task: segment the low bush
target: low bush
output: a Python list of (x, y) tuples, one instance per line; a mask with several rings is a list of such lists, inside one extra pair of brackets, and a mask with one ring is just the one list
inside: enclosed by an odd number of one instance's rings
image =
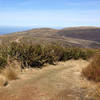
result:
[(7, 63), (7, 54), (8, 56), (7, 48), (4, 46), (0, 46), (0, 68), (4, 67)]
[(0, 68), (4, 67), (7, 63), (6, 59), (4, 57), (0, 57)]
[(29, 44), (25, 43), (27, 44), (13, 42), (8, 45), (7, 45), (0, 47), (0, 66), (4, 67), (5, 66), (6, 66), (8, 62), (7, 63), (7, 58), (9, 57), (19, 61), (21, 62), (21, 66), (22, 68), (30, 66), (31, 67), (37, 67), (42, 68), (43, 65), (47, 63), (52, 64), (53, 64), (58, 61), (64, 61), (72, 59), (87, 59), (91, 57), (93, 53), (92, 50), (83, 49), (81, 48), (69, 47), (65, 47), (58, 45), (54, 44), (56, 45), (49, 44), (47, 45), (31, 44), (31, 43)]

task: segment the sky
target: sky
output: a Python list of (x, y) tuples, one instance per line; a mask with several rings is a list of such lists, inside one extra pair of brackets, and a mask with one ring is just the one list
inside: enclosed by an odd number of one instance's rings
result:
[(46, 27), (63, 27), (80, 26), (100, 26), (100, 0), (0, 0), (0, 26), (23, 26), (28, 27), (37, 26)]

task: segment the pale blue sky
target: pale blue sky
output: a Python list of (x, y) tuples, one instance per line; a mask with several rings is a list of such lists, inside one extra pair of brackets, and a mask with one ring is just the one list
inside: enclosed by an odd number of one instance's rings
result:
[(100, 26), (100, 0), (0, 0), (0, 26), (33, 26), (50, 27), (62, 27), (79, 26)]

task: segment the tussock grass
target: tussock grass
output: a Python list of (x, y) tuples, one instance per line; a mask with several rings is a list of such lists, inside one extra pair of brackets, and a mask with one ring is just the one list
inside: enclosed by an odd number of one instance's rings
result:
[(18, 75), (16, 69), (11, 67), (7, 67), (2, 70), (2, 74), (8, 79), (6, 80), (14, 80), (18, 79)]
[(17, 69), (13, 63), (8, 63), (10, 64), (5, 67), (6, 68), (1, 69), (1, 74), (6, 77), (7, 80), (14, 80), (18, 79), (18, 67)]
[(88, 80), (92, 80), (97, 82), (100, 81), (100, 53), (97, 53), (92, 60), (92, 61), (87, 67), (82, 70), (82, 73)]
[(8, 84), (6, 77), (5, 77), (2, 75), (0, 75), (0, 87), (2, 87)]
[[(0, 70), (0, 87), (6, 86), (8, 83), (8, 81), (14, 80), (18, 79), (18, 75), (20, 71), (19, 64), (20, 66), (19, 62), (13, 60), (13, 61), (12, 63), (11, 59), (8, 58), (7, 60), (7, 64), (3, 69), (3, 66)], [(17, 67), (16, 68), (16, 66), (17, 66)]]

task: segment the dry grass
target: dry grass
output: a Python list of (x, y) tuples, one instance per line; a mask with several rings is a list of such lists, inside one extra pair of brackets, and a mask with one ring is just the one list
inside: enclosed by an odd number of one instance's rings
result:
[(100, 81), (100, 53), (97, 53), (94, 57), (92, 61), (87, 67), (82, 70), (82, 75), (86, 77), (87, 79), (92, 80), (97, 82)]
[(8, 84), (8, 81), (14, 80), (18, 79), (18, 75), (20, 71), (20, 66), (19, 68), (20, 64), (20, 63), (16, 61), (10, 62), (9, 58), (8, 60), (8, 65), (5, 67), (1, 69), (0, 70), (0, 87), (2, 87)]
[(2, 75), (0, 75), (0, 87), (2, 87), (6, 85), (8, 84), (6, 83), (8, 83), (6, 78)]
[(18, 79), (18, 72), (16, 68), (12, 66), (8, 66), (4, 68), (3, 68), (1, 72), (3, 76), (4, 75), (7, 79), (8, 80), (14, 80)]

